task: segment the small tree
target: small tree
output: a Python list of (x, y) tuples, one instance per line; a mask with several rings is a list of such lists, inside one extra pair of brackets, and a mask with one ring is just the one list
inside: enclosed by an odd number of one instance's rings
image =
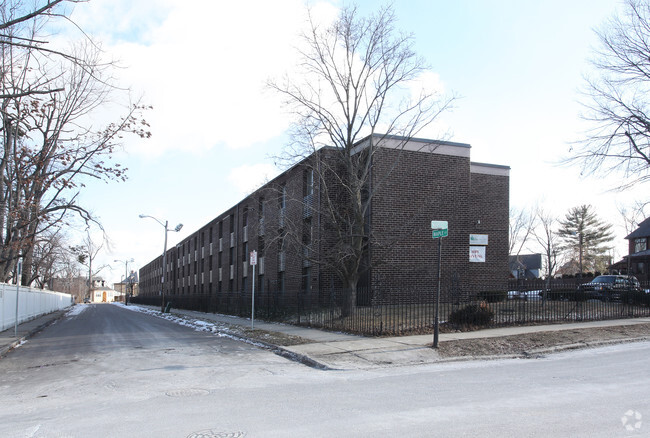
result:
[[(540, 208), (536, 214), (538, 225), (533, 231), (533, 236), (539, 245), (542, 247), (544, 260), (546, 283), (546, 289), (550, 290), (550, 283), (558, 264), (558, 257), (560, 250), (560, 244), (558, 235), (556, 229), (558, 222), (556, 218), (549, 213)], [(546, 299), (547, 294), (543, 295)]]
[(70, 247), (70, 251), (75, 255), (79, 264), (87, 268), (88, 276), (88, 291), (86, 297), (90, 297), (93, 289), (93, 278), (101, 272), (105, 268), (109, 266), (105, 264), (103, 265), (93, 267), (93, 262), (103, 248), (104, 244), (102, 243), (98, 245), (93, 240), (88, 231), (81, 245)]
[(612, 226), (599, 220), (597, 216), (592, 210), (591, 205), (583, 205), (569, 210), (564, 219), (560, 221), (560, 227), (557, 232), (564, 244), (562, 248), (570, 253), (573, 258), (578, 260), (578, 270), (581, 275), (586, 267), (591, 271), (595, 271), (597, 258), (604, 254), (611, 248), (605, 245), (615, 239), (611, 230)]
[(536, 225), (536, 220), (539, 216), (534, 212), (532, 213), (524, 208), (520, 209), (510, 208), (509, 233), (509, 255), (518, 256), (528, 241)]

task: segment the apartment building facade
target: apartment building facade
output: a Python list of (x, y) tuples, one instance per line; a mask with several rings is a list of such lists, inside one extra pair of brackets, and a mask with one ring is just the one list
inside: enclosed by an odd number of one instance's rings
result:
[[(366, 230), (370, 236), (364, 258), (364, 272), (358, 284), (385, 301), (405, 300), (415, 291), (432, 291), (436, 285), (439, 242), (432, 238), (431, 220), (448, 221), (448, 236), (442, 238), (442, 275), (446, 293), (454, 299), (487, 289), (499, 290), (507, 287), (508, 268), (509, 166), (470, 162), (471, 148), (469, 144), (385, 136), (367, 138), (358, 143), (359, 151), (373, 142), (372, 175), (367, 193), (373, 193), (366, 216)], [(155, 296), (161, 293), (161, 274), (165, 270), (165, 296), (206, 295), (219, 298), (249, 292), (254, 281), (257, 296), (299, 293), (317, 300), (325, 300), (329, 289), (342, 287), (341, 279), (324, 259), (336, 242), (327, 223), (325, 202), (331, 204), (333, 187), (342, 182), (336, 178), (323, 178), (320, 166), (331, 164), (332, 154), (326, 147), (295, 165), (193, 233), (167, 252), (167, 267), (162, 267), (162, 255), (140, 269), (140, 296)], [(258, 253), (254, 279), (250, 258), (251, 251)]]

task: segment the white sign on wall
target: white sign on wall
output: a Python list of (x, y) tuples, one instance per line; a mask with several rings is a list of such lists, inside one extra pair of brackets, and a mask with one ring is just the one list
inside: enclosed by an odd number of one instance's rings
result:
[(470, 246), (469, 251), (469, 262), (473, 262), (482, 263), (486, 262), (486, 247), (484, 246)]
[(469, 244), (472, 245), (488, 245), (488, 235), (486, 234), (470, 234), (470, 239)]

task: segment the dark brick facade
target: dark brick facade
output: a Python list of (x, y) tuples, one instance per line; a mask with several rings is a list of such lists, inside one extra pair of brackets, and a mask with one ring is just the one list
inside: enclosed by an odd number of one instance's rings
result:
[[(508, 275), (508, 249), (509, 167), (470, 163), (470, 145), (413, 139), (403, 148), (397, 137), (390, 137), (373, 157), (372, 202), (368, 217), (371, 242), (367, 258), (370, 271), (359, 284), (371, 286), (384, 300), (404, 300), (415, 290), (431, 293), (437, 284), (438, 241), (431, 238), (431, 220), (447, 220), (450, 234), (442, 240), (442, 275), (447, 294), (470, 294), (478, 288), (506, 288)], [(287, 291), (298, 291), (324, 301), (327, 288), (341, 287), (340, 281), (330, 268), (318, 263), (319, 257), (333, 241), (327, 234), (320, 208), (322, 185), (309, 169), (329, 161), (328, 149), (324, 149), (291, 168), (169, 250), (167, 256), (166, 295), (206, 294), (228, 301), (242, 291), (251, 291), (252, 267), (248, 265), (249, 251), (258, 251), (256, 271), (256, 293), (273, 293), (280, 296)], [(159, 295), (163, 260), (161, 255), (140, 270), (140, 295)], [(485, 262), (469, 263), (469, 234), (488, 235), (488, 243), (485, 247)], [(336, 185), (335, 177), (326, 182), (330, 189)]]

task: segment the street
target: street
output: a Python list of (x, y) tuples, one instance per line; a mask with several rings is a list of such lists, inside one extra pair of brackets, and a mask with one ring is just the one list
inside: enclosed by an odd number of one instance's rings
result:
[(650, 343), (635, 343), (558, 354), (539, 359), (478, 361), (377, 369), (369, 371), (320, 371), (285, 359), (263, 349), (113, 305), (77, 305), (71, 313), (0, 360), (0, 437), (129, 437), (133, 436), (180, 437), (238, 436), (255, 437), (374, 437), (378, 436), (501, 437), (556, 436), (585, 437), (648, 436), (650, 429), (650, 371), (647, 366)]

